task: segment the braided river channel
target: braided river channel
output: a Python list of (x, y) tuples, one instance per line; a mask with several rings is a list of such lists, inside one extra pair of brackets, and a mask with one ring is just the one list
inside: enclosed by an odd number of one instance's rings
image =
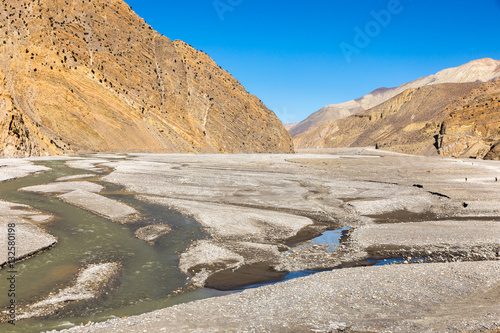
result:
[[(191, 218), (161, 206), (149, 204), (135, 199), (133, 195), (125, 191), (119, 186), (103, 182), (97, 178), (85, 180), (96, 182), (106, 188), (99, 194), (125, 203), (140, 212), (141, 218), (133, 223), (136, 227), (148, 224), (152, 218), (155, 224), (168, 224), (173, 230), (168, 234), (163, 236), (152, 246), (145, 242), (134, 237), (134, 232), (131, 226), (114, 222), (64, 202), (54, 196), (18, 191), (24, 187), (49, 183), (61, 177), (85, 174), (89, 172), (68, 167), (63, 160), (37, 163), (53, 170), (5, 182), (0, 184), (0, 199), (14, 203), (24, 204), (55, 217), (51, 222), (39, 226), (59, 239), (57, 245), (47, 251), (29, 259), (16, 264), (16, 298), (20, 305), (40, 300), (52, 291), (56, 291), (70, 285), (81, 268), (94, 263), (117, 262), (121, 265), (120, 274), (110, 290), (106, 294), (95, 301), (83, 303), (42, 319), (29, 319), (17, 321), (15, 327), (3, 322), (1, 332), (37, 332), (55, 329), (63, 329), (91, 321), (100, 321), (111, 318), (134, 315), (174, 305), (180, 303), (228, 293), (204, 288), (193, 290), (186, 289), (188, 277), (178, 269), (179, 254), (185, 251), (192, 242), (207, 236), (197, 222)], [(0, 283), (0, 305), (4, 310), (8, 304), (8, 283)], [(6, 281), (8, 274), (7, 269), (1, 269), (0, 280)], [(97, 176), (105, 176), (106, 172)]]

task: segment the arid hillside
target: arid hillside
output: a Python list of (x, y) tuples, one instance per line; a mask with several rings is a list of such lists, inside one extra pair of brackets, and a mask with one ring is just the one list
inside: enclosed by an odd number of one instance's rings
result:
[(248, 93), (242, 85), (204, 53), (181, 41), (173, 41), (153, 30), (121, 0), (33, 0), (3, 0), (0, 15), (0, 156), (22, 156), (95, 152), (150, 152), (154, 153), (185, 152), (235, 153), (242, 152), (290, 152), (294, 149), (291, 137), (277, 118), (258, 98)]
[(344, 119), (339, 120), (294, 137), (296, 148), (322, 148), (376, 146), (380, 148), (408, 154), (429, 155), (439, 154), (444, 156), (475, 157), (493, 159), (499, 157), (498, 149), (491, 149), (500, 139), (500, 80), (491, 82), (479, 83), (442, 84), (426, 86), (414, 89), (409, 89), (380, 105)]
[(339, 104), (328, 105), (309, 116), (309, 117), (290, 129), (290, 133), (295, 136), (308, 131), (313, 130), (318, 127), (374, 107), (377, 106), (408, 89), (412, 89), (430, 85), (449, 83), (487, 82), (500, 78), (500, 61), (487, 58), (472, 61), (458, 67), (445, 69), (435, 74), (415, 80), (393, 88), (379, 88), (368, 94), (358, 99)]

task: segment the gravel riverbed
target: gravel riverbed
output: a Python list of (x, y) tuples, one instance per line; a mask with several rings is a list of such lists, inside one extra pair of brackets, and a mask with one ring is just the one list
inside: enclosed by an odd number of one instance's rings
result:
[[(136, 316), (111, 320), (73, 328), (70, 332), (327, 332), (478, 332), (498, 329), (500, 325), (500, 197), (500, 166), (497, 162), (418, 157), (360, 148), (301, 151), (293, 155), (151, 155), (104, 156), (72, 159), (66, 165), (98, 174), (105, 169), (111, 172), (101, 180), (119, 186), (143, 202), (172, 208), (191, 216), (203, 226), (209, 237), (196, 241), (178, 257), (180, 270), (189, 275), (193, 286), (213, 286), (229, 289), (282, 278), (288, 272), (316, 269), (331, 270), (281, 283), (247, 290), (226, 296), (196, 301)], [(78, 190), (95, 199), (90, 211), (112, 220), (136, 213), (117, 200), (106, 200), (117, 212), (108, 216), (99, 207), (101, 186), (91, 178), (81, 182), (71, 176), (58, 182), (27, 189), (53, 195), (80, 196), (67, 202), (81, 207), (85, 197)], [(345, 229), (341, 244), (332, 248), (327, 245), (314, 245), (308, 241), (327, 230)], [(136, 236), (152, 244), (170, 231), (167, 226), (150, 236), (137, 231)], [(369, 266), (373, 259), (396, 258), (401, 258), (409, 264)], [(26, 162), (22, 162), (19, 177), (38, 170)], [(7, 180), (14, 167), (8, 164), (9, 174), (0, 176)], [(415, 258), (421, 263), (412, 263)]]

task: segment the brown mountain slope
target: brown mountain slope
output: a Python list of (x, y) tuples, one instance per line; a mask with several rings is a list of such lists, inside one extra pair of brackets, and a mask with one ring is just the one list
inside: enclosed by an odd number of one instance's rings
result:
[(439, 153), (443, 155), (474, 156), (483, 157), (495, 142), (500, 140), (500, 112), (498, 99), (500, 95), (500, 80), (484, 83), (440, 84), (413, 89), (409, 89), (393, 98), (378, 106), (294, 137), (295, 146), (299, 148), (354, 147), (377, 145), (381, 148), (404, 153), (429, 155)]
[(478, 89), (474, 90), (465, 104), (460, 107), (453, 110), (444, 122), (438, 138), (437, 144), (441, 155), (449, 156), (453, 155), (460, 156), (471, 156), (484, 157), (486, 159), (498, 159), (500, 156), (498, 153), (498, 145), (494, 146), (495, 143), (500, 142), (500, 80), (484, 84)]
[(500, 139), (491, 149), (485, 156), (484, 159), (489, 160), (500, 160)]
[[(0, 103), (0, 154), (22, 156), (39, 154), (130, 151), (139, 152), (290, 152), (294, 149), (291, 138), (275, 115), (208, 56), (181, 41), (172, 41), (156, 32), (139, 17), (122, 0), (53, 0), (37, 1), (3, 0), (0, 15), (0, 80), (2, 92)], [(22, 118), (24, 128), (15, 133), (9, 128), (10, 120)]]
[(384, 102), (408, 89), (437, 84), (450, 83), (487, 82), (500, 78), (500, 61), (487, 58), (472, 61), (458, 67), (445, 69), (435, 74), (415, 80), (393, 88), (380, 88), (358, 99), (339, 104), (328, 105), (314, 113), (291, 129), (290, 133), (295, 136), (320, 126), (374, 107)]
[(41, 134), (37, 126), (29, 118), (24, 116), (12, 99), (12, 97), (6, 86), (6, 80), (3, 72), (0, 68), (0, 141), (2, 144), (0, 147), (0, 156), (39, 155), (43, 152), (50, 154), (58, 154), (58, 149), (55, 144), (51, 144), (49, 138)]

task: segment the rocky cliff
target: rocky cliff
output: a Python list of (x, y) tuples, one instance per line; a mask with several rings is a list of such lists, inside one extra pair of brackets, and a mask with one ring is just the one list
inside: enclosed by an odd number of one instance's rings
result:
[(292, 152), (293, 146), (290, 136), (276, 116), (257, 98), (246, 91), (242, 85), (204, 53), (196, 50), (182, 41), (173, 41), (153, 30), (121, 0), (34, 0), (3, 0), (0, 17), (0, 154), (6, 156), (21, 156), (94, 152), (142, 152), (163, 153), (168, 152)]
[(40, 133), (38, 125), (33, 123), (30, 118), (25, 116), (24, 114), (15, 103), (6, 85), (6, 77), (0, 68), (0, 156), (17, 156), (49, 154), (58, 154), (59, 152), (55, 144), (51, 144), (51, 139)]
[(311, 115), (306, 119), (290, 129), (290, 133), (295, 136), (321, 126), (357, 113), (372, 108), (409, 89), (417, 88), (430, 85), (449, 83), (486, 82), (500, 78), (500, 61), (488, 58), (472, 61), (459, 67), (444, 69), (436, 74), (421, 78), (394, 88), (380, 88), (358, 99), (339, 104), (334, 104), (326, 106)]
[(446, 156), (498, 158), (498, 149), (494, 150), (494, 144), (500, 140), (500, 80), (491, 82), (483, 83), (439, 84), (409, 89), (378, 106), (349, 117), (319, 127), (315, 129), (294, 137), (295, 147), (304, 148), (348, 147), (376, 146), (380, 148), (404, 153), (426, 155), (440, 154)]
[(448, 156), (478, 157), (488, 159), (499, 159), (498, 143), (495, 147), (496, 142), (500, 142), (500, 80), (484, 84), (479, 88), (474, 90), (463, 99), (464, 103), (458, 107), (454, 108), (443, 123), (437, 141), (437, 146), (441, 155)]

